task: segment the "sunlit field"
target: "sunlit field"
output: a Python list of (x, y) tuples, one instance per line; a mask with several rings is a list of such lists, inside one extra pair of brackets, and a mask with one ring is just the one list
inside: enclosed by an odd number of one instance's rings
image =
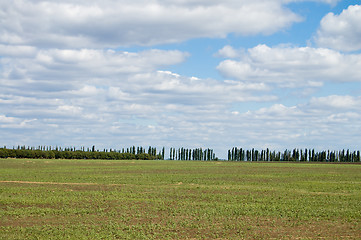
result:
[(361, 165), (353, 164), (270, 163), (179, 161), (148, 161), (62, 160), (0, 159), (0, 239), (273, 239), (361, 239)]

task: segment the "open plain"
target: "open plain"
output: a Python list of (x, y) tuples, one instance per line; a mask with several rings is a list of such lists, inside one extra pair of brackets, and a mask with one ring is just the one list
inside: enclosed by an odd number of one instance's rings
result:
[(277, 163), (236, 162), (216, 161), (156, 161), (126, 160), (120, 161), (94, 160), (0, 159), (0, 239), (244, 239), (361, 239), (361, 165), (353, 164)]

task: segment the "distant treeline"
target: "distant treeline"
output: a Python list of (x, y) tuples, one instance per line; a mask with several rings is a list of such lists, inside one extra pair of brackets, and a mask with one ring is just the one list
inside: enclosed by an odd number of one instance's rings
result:
[(317, 152), (313, 149), (299, 149), (287, 150), (287, 149), (283, 152), (270, 151), (269, 149), (259, 151), (254, 149), (249, 150), (245, 150), (241, 148), (234, 147), (228, 151), (228, 160), (231, 161), (285, 161), (318, 162), (360, 162), (360, 151), (352, 151), (348, 150), (332, 151), (329, 150), (325, 151)]
[[(158, 153), (156, 148), (150, 146), (147, 148), (133, 146), (128, 148), (122, 148), (121, 150), (109, 149), (97, 150), (95, 146), (85, 149), (84, 147), (77, 149), (73, 147), (64, 148), (58, 147), (42, 146), (34, 147), (18, 146), (11, 149), (4, 147), (0, 149), (0, 158), (32, 158), (55, 159), (98, 159), (121, 160), (129, 159), (150, 160), (165, 160), (165, 150), (164, 146)], [(270, 149), (262, 150), (257, 150), (253, 148), (250, 150), (234, 147), (228, 151), (228, 161), (278, 161), (319, 162), (361, 162), (360, 151), (341, 150), (335, 151), (330, 150), (317, 152), (313, 149), (300, 149), (286, 150), (282, 152), (276, 151), (271, 151)], [(213, 161), (219, 160), (213, 150), (208, 148), (204, 149), (200, 148), (191, 149), (183, 148), (170, 148), (168, 160), (190, 160)]]
[(191, 149), (187, 149), (182, 147), (177, 150), (174, 148), (170, 148), (170, 155), (169, 159), (172, 160), (196, 160), (211, 161), (215, 161), (219, 159), (217, 158), (216, 158), (215, 154), (212, 149), (206, 148), (208, 149), (203, 150), (202, 148)]
[(102, 151), (96, 150), (94, 146), (85, 150), (85, 148), (78, 149), (78, 150), (74, 147), (66, 148), (56, 147), (54, 148), (50, 147), (40, 146), (36, 148), (32, 147), (19, 146), (16, 148), (9, 149), (5, 147), (0, 148), (0, 158), (32, 158), (55, 159), (102, 159), (117, 160), (134, 159), (151, 160), (160, 159), (164, 159), (164, 148), (158, 154), (156, 148), (149, 147), (147, 151), (144, 147), (132, 147), (120, 150), (112, 149), (105, 149)]

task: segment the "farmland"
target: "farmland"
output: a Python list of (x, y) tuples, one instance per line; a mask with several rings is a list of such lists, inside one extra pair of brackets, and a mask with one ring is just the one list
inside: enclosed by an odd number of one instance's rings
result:
[(353, 164), (275, 163), (222, 162), (193, 161), (95, 160), (27, 159), (0, 159), (0, 239), (50, 239), (92, 239), (273, 239), (361, 239), (361, 165)]

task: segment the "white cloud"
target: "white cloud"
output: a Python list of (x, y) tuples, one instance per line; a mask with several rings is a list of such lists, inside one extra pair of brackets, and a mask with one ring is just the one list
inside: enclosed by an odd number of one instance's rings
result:
[(34, 57), (35, 53), (36, 53), (36, 49), (35, 47), (27, 46), (22, 46), (4, 45), (0, 44), (0, 56), (13, 57)]
[(241, 51), (239, 50), (234, 49), (232, 46), (228, 45), (226, 45), (215, 54), (217, 56), (225, 58), (237, 58), (241, 56)]
[[(313, 2), (317, 2), (330, 4), (332, 6), (336, 5), (339, 2), (343, 0), (310, 0), (311, 3), (311, 1)], [(304, 2), (304, 0), (283, 0), (282, 2), (286, 3), (297, 2)]]
[(337, 15), (330, 13), (325, 16), (321, 21), (320, 27), (317, 33), (316, 41), (319, 46), (332, 48), (337, 50), (346, 51), (355, 51), (361, 49), (361, 23), (361, 5), (350, 5), (347, 9), (343, 10), (341, 14)]
[[(10, 2), (0, 2), (0, 110), (1, 144), (28, 145), (48, 144), (61, 146), (103, 144), (96, 147), (118, 147), (134, 145), (144, 145), (198, 147), (212, 147), (221, 155), (226, 153), (219, 150), (235, 146), (253, 147), (306, 146), (320, 146), (324, 140), (353, 131), (347, 138), (342, 138), (342, 143), (349, 147), (356, 146), (361, 128), (359, 121), (361, 109), (360, 97), (335, 95), (310, 99), (307, 104), (287, 104), (272, 92), (278, 86), (294, 87), (306, 86), (308, 92), (328, 81), (339, 82), (360, 82), (361, 57), (357, 54), (344, 54), (324, 48), (270, 47), (262, 45), (246, 50), (236, 49), (229, 45), (218, 51), (217, 56), (225, 58), (217, 68), (228, 80), (207, 79), (179, 74), (170, 70), (169, 66), (184, 62), (191, 54), (182, 51), (151, 49), (140, 51), (117, 51), (115, 47), (133, 45), (147, 45), (177, 42), (200, 37), (224, 37), (231, 33), (243, 35), (262, 34), (272, 34), (302, 19), (287, 8), (287, 4), (298, 0), (243, 0), (208, 1), (194, 0), (153, 0), (149, 1), (109, 0), (102, 1), (88, 0), (40, 1), (15, 0)], [(337, 0), (313, 0), (319, 2), (334, 4)]]
[[(216, 134), (218, 126), (224, 128), (219, 119), (232, 104), (253, 101), (273, 101), (278, 98), (269, 93), (270, 87), (263, 83), (244, 83), (233, 80), (222, 81), (183, 76), (166, 70), (157, 70), (169, 64), (175, 64), (184, 61), (188, 54), (180, 51), (150, 50), (138, 52), (106, 51), (91, 49), (36, 49), (32, 59), (27, 56), (9, 57), (2, 58), (0, 99), (1, 119), (2, 132), (9, 132), (13, 129), (27, 128), (31, 133), (31, 138), (12, 134), (9, 144), (14, 141), (26, 144), (37, 144), (50, 143), (62, 145), (79, 145), (85, 142), (102, 142), (106, 147), (114, 146), (114, 139), (118, 139), (117, 145), (140, 144), (154, 142), (154, 132), (161, 133), (158, 144), (168, 146), (169, 142), (164, 136), (170, 136), (181, 141), (190, 140), (194, 137), (201, 143), (210, 138), (209, 134)], [(13, 72), (18, 72), (16, 79)], [(10, 119), (16, 122), (9, 123)]]
[(78, 107), (70, 105), (61, 105), (63, 106), (58, 106), (56, 110), (58, 112), (62, 114), (83, 114), (81, 113), (82, 109), (81, 107)]
[(99, 73), (106, 70), (107, 74), (110, 69), (114, 73), (134, 73), (152, 70), (157, 67), (176, 64), (184, 61), (188, 54), (176, 50), (172, 51), (156, 50), (157, 49), (146, 50), (138, 53), (134, 53), (109, 50), (105, 51), (101, 50), (91, 49), (69, 50), (51, 49), (49, 50), (41, 50), (37, 55), (36, 59), (50, 67), (60, 68), (65, 65), (68, 68), (87, 68)]
[(0, 34), (0, 42), (7, 44), (16, 44), (38, 46), (51, 46), (73, 48), (106, 46), (111, 47), (135, 45), (149, 45), (178, 42), (193, 38), (208, 37), (224, 37), (231, 33), (246, 35), (255, 34), (271, 34), (287, 27), (302, 19), (283, 5), (282, 1), (266, 1), (262, 0), (244, 1), (236, 1), (232, 0), (224, 1), (220, 4), (216, 1), (191, 1), (121, 0), (87, 1), (83, 0), (63, 1), (41, 1), (17, 0), (9, 2), (0, 3), (2, 20)]
[(11, 123), (15, 121), (15, 118), (11, 117), (8, 117), (4, 115), (0, 115), (0, 123)]
[(361, 116), (361, 98), (357, 97), (336, 95), (311, 99), (309, 103), (290, 106), (286, 106), (282, 104), (275, 104), (269, 107), (238, 114), (229, 113), (230, 128), (228, 132), (230, 139), (237, 139), (235, 146), (264, 148), (265, 147), (282, 150), (286, 148), (293, 148), (296, 146), (300, 148), (315, 148), (320, 150), (345, 148), (358, 149), (361, 147), (357, 139), (361, 131), (361, 124), (359, 120)]
[[(0, 115), (0, 129), (4, 130), (13, 129), (20, 129), (31, 128), (32, 121), (33, 122), (37, 120), (38, 119), (25, 119), (12, 117), (8, 117), (5, 115)], [(4, 138), (7, 138), (7, 136), (4, 136)]]
[(108, 50), (82, 49), (77, 50), (59, 49), (49, 49), (47, 50), (36, 50), (34, 58), (22, 57), (5, 57), (0, 59), (0, 63), (2, 66), (2, 71), (0, 71), (0, 78), (4, 88), (8, 88), (20, 86), (28, 88), (27, 94), (32, 94), (31, 90), (35, 91), (41, 89), (47, 91), (42, 94), (48, 95), (50, 94), (54, 97), (54, 93), (66, 90), (70, 90), (82, 88), (84, 84), (105, 84), (104, 82), (108, 82), (107, 84), (117, 84), (117, 81), (124, 82), (127, 75), (153, 71), (164, 66), (176, 64), (184, 61), (189, 54), (175, 50), (169, 50), (169, 51), (152, 49), (134, 53)]
[(328, 49), (322, 48), (300, 47), (269, 47), (265, 45), (259, 45), (250, 49), (242, 56), (240, 60), (232, 60), (228, 59), (221, 62), (217, 68), (224, 76), (247, 82), (249, 81), (253, 82), (274, 83), (287, 87), (306, 86), (316, 86), (323, 82), (329, 81), (338, 82), (356, 82), (361, 81), (360, 77), (361, 73), (361, 54), (344, 54)]
[(343, 96), (333, 95), (325, 97), (313, 98), (310, 100), (310, 104), (319, 108), (324, 108), (336, 110), (340, 109), (343, 110), (360, 110), (361, 106), (361, 97)]

